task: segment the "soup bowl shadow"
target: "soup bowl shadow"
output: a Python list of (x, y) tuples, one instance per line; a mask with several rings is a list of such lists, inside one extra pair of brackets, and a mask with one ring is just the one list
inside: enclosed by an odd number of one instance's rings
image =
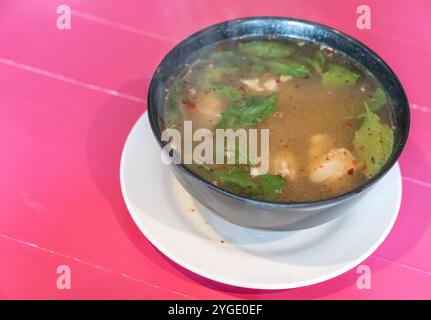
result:
[[(227, 21), (211, 26), (188, 37), (171, 50), (161, 62), (152, 78), (148, 95), (148, 114), (153, 134), (162, 148), (168, 143), (161, 140), (165, 115), (163, 109), (169, 80), (186, 62), (189, 56), (201, 48), (226, 40), (261, 38), (298, 39), (328, 46), (345, 54), (367, 69), (380, 82), (390, 101), (395, 123), (393, 152), (379, 173), (355, 189), (335, 197), (319, 201), (301, 202), (280, 202), (260, 201), (237, 195), (224, 190), (206, 181), (192, 172), (181, 163), (170, 165), (175, 177), (190, 194), (202, 205), (232, 222), (243, 226), (271, 230), (287, 230), (311, 227), (335, 218), (337, 214), (330, 214), (330, 207), (341, 205), (347, 205), (361, 194), (365, 192), (385, 175), (396, 162), (404, 147), (408, 136), (410, 121), (408, 101), (402, 85), (392, 70), (378, 55), (362, 43), (339, 31), (320, 24), (301, 20), (281, 17), (254, 17)], [(337, 212), (343, 212), (348, 210), (337, 210)]]

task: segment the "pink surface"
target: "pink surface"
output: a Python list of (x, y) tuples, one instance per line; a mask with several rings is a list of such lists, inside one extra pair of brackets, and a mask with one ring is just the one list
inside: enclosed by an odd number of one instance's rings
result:
[[(431, 189), (431, 158), (429, 132), (431, 124), (431, 98), (429, 94), (431, 79), (431, 35), (431, 1), (367, 1), (372, 13), (372, 30), (357, 30), (356, 25), (356, 8), (362, 1), (315, 1), (283, 0), (279, 1), (237, 0), (212, 1), (200, 0), (175, 1), (161, 0), (95, 0), (89, 1), (67, 0), (0, 0), (0, 143), (2, 151), (0, 159), (0, 298), (234, 298), (314, 299), (369, 298), (431, 298), (431, 229), (430, 225)], [(405, 87), (412, 107), (411, 134), (405, 151), (400, 160), (404, 189), (401, 212), (393, 230), (380, 248), (365, 262), (372, 270), (372, 289), (360, 291), (356, 286), (357, 274), (355, 269), (325, 283), (299, 289), (278, 291), (245, 290), (218, 284), (185, 271), (158, 252), (138, 230), (131, 219), (122, 199), (119, 183), (119, 160), (125, 139), (133, 124), (145, 110), (148, 84), (155, 67), (167, 52), (180, 40), (203, 27), (223, 20), (254, 15), (276, 15), (297, 17), (327, 24), (352, 35), (371, 47), (391, 65)], [(56, 25), (56, 7), (61, 4), (69, 5), (73, 11), (71, 30), (57, 30)], [(58, 265), (69, 265), (72, 274), (70, 290), (57, 290)]]

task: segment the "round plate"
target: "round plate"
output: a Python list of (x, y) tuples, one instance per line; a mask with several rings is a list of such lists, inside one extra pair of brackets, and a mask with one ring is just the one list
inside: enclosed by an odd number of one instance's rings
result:
[(204, 277), (223, 283), (240, 287), (262, 289), (284, 289), (305, 286), (321, 282), (337, 276), (354, 267), (371, 255), (388, 235), (396, 219), (399, 210), (401, 198), (401, 177), (398, 163), (371, 189), (359, 200), (346, 207), (342, 206), (332, 209), (345, 211), (340, 217), (317, 227), (296, 231), (266, 231), (251, 229), (232, 224), (198, 204), (181, 186), (172, 175), (168, 166), (162, 163), (160, 149), (151, 131), (147, 116), (145, 113), (136, 123), (128, 138), (123, 151), (120, 172), (121, 187), (126, 204), (134, 221), (146, 237), (165, 255), (183, 267)]

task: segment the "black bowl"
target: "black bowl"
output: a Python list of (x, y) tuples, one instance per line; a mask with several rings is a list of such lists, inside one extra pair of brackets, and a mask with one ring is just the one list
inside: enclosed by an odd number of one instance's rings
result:
[(181, 164), (175, 164), (171, 165), (174, 175), (185, 188), (198, 202), (227, 219), (237, 224), (250, 227), (277, 230), (284, 230), (310, 227), (327, 221), (336, 217), (331, 210), (322, 210), (343, 203), (347, 206), (359, 194), (367, 190), (377, 181), (381, 179), (396, 162), (407, 140), (410, 120), (409, 107), (405, 92), (397, 77), (387, 64), (375, 53), (363, 44), (349, 36), (339, 31), (316, 23), (295, 19), (279, 17), (253, 17), (228, 21), (209, 27), (190, 36), (180, 43), (170, 51), (160, 64), (151, 81), (148, 97), (148, 111), (150, 123), (154, 134), (161, 147), (166, 143), (161, 141), (161, 135), (164, 119), (163, 107), (167, 86), (169, 79), (185, 62), (190, 55), (200, 48), (228, 39), (259, 37), (274, 37), (279, 39), (288, 38), (300, 39), (326, 45), (342, 52), (349, 56), (365, 67), (380, 81), (391, 101), (395, 117), (396, 127), (394, 148), (390, 158), (380, 172), (365, 184), (352, 191), (326, 200), (300, 203), (258, 201), (230, 193), (215, 186), (192, 173), (188, 168)]

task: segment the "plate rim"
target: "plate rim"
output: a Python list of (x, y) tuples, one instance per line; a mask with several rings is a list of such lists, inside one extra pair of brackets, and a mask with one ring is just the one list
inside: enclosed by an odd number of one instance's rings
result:
[[(321, 283), (339, 276), (354, 268), (373, 254), (384, 241), (387, 237), (392, 229), (398, 216), (400, 210), (402, 199), (402, 183), (399, 184), (399, 194), (395, 208), (390, 220), (384, 231), (373, 245), (361, 255), (338, 269), (321, 276), (310, 279), (297, 282), (281, 282), (276, 284), (254, 283), (249, 283), (238, 280), (230, 279), (207, 272), (186, 262), (181, 258), (172, 253), (154, 237), (150, 231), (146, 229), (144, 225), (140, 220), (137, 213), (132, 210), (133, 207), (127, 193), (125, 178), (125, 156), (130, 147), (131, 136), (138, 125), (148, 119), (147, 111), (145, 111), (135, 122), (128, 134), (121, 153), (119, 176), (120, 182), (121, 192), (128, 211), (134, 222), (142, 234), (149, 240), (152, 245), (164, 255), (175, 263), (191, 272), (203, 277), (224, 285), (228, 285), (241, 288), (260, 290), (284, 290), (310, 286), (316, 284)], [(398, 160), (390, 171), (396, 170), (401, 180), (401, 173)]]

